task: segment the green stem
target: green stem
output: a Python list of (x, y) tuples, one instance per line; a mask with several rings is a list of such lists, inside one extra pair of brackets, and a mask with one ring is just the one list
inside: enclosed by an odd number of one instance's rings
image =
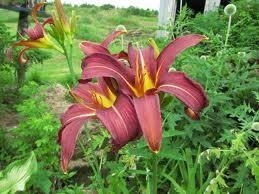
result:
[(70, 74), (72, 78), (72, 82), (74, 86), (76, 83), (76, 78), (75, 73), (73, 67), (72, 58), (73, 60), (73, 46), (71, 43), (69, 46), (69, 49), (66, 49), (64, 45), (64, 49), (65, 53), (64, 54), (66, 58)]
[(157, 190), (158, 178), (158, 155), (155, 153), (154, 152), (151, 159), (152, 161), (152, 181), (150, 181), (150, 194), (157, 194)]
[[(88, 161), (88, 163), (90, 166), (94, 174), (94, 184), (96, 184), (96, 188), (98, 188), (98, 193), (103, 194), (104, 192), (104, 187), (101, 171), (101, 161), (99, 164), (97, 158), (94, 154), (92, 155), (88, 154), (90, 153), (94, 153), (95, 151), (93, 147), (90, 145), (92, 145), (91, 142), (89, 143), (88, 147), (90, 150), (90, 152), (85, 149), (85, 145), (83, 143), (81, 139), (79, 139), (79, 144), (81, 148), (83, 151), (85, 157)], [(87, 141), (88, 140), (90, 140), (90, 134), (85, 124), (84, 128)]]
[(121, 49), (123, 52), (124, 48), (124, 38), (122, 34), (121, 36)]
[(228, 39), (230, 34), (231, 24), (232, 17), (230, 14), (229, 18), (227, 31), (226, 36), (225, 42), (224, 46), (226, 47), (228, 42)]

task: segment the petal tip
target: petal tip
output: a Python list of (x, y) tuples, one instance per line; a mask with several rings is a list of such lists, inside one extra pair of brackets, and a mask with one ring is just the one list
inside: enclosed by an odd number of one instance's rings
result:
[(157, 141), (159, 142), (154, 142), (152, 143), (148, 142), (148, 146), (151, 151), (156, 154), (158, 154), (160, 150), (161, 142), (162, 141)]
[(64, 174), (67, 174), (68, 172), (68, 165), (69, 161), (66, 159), (61, 159), (61, 168)]
[(189, 107), (185, 107), (184, 111), (188, 117), (189, 116), (191, 119), (195, 120), (199, 120), (200, 118), (199, 113), (194, 111), (190, 108)]
[(205, 40), (209, 40), (209, 37), (208, 37), (204, 35), (202, 35), (204, 41)]

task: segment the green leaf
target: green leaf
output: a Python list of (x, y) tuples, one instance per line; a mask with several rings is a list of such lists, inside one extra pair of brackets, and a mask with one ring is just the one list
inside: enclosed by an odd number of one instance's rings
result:
[(38, 162), (37, 167), (37, 172), (32, 175), (30, 180), (30, 184), (33, 185), (34, 188), (38, 188), (41, 191), (46, 194), (49, 194), (51, 189), (52, 183), (50, 179), (52, 172), (49, 171), (44, 168), (44, 164), (42, 162)]
[(4, 171), (3, 169), (2, 175), (3, 175), (0, 179), (0, 193), (2, 194), (15, 193), (18, 191), (22, 191), (25, 189), (25, 185), (26, 183), (29, 179), (32, 174), (36, 171), (37, 167), (37, 162), (35, 156), (33, 152), (31, 152), (31, 154), (29, 158), (25, 161), (26, 160), (19, 160), (12, 163), (8, 165)]

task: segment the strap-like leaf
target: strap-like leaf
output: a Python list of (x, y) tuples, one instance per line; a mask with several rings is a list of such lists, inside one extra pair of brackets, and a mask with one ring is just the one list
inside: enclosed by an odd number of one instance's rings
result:
[(8, 165), (6, 169), (1, 173), (2, 175), (0, 179), (0, 193), (2, 194), (15, 193), (18, 191), (22, 191), (25, 189), (25, 185), (26, 183), (34, 172), (36, 171), (37, 167), (37, 163), (36, 158), (33, 152), (31, 152), (31, 154), (29, 158), (25, 161), (26, 160), (18, 160)]

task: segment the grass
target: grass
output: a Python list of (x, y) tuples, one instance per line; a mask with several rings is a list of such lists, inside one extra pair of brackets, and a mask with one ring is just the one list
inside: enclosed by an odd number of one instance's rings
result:
[[(125, 47), (129, 40), (140, 43), (140, 45), (145, 43), (146, 39), (151, 37), (155, 37), (155, 32), (157, 28), (157, 16), (150, 17), (131, 15), (124, 9), (114, 9), (104, 10), (99, 7), (81, 7), (65, 5), (65, 11), (69, 17), (72, 10), (75, 10), (77, 17), (77, 28), (76, 39), (74, 43), (73, 65), (76, 72), (79, 76), (81, 70), (80, 68), (83, 55), (79, 47), (79, 43), (83, 40), (88, 40), (96, 42), (99, 42), (111, 32), (119, 25), (124, 25), (127, 29), (129, 33), (125, 37)], [(44, 63), (32, 65), (29, 69), (27, 74), (27, 78), (30, 79), (37, 77), (48, 82), (57, 82), (65, 79), (69, 75), (65, 57), (50, 50), (52, 57), (44, 61)], [(16, 12), (0, 9), (0, 22), (4, 23), (9, 27), (11, 34), (16, 35), (18, 18), (19, 14)], [(119, 40), (112, 44), (111, 48), (114, 52), (119, 50), (121, 47)], [(47, 12), (52, 13), (54, 6), (50, 3), (47, 7)], [(33, 25), (33, 23), (30, 17), (30, 24)]]

